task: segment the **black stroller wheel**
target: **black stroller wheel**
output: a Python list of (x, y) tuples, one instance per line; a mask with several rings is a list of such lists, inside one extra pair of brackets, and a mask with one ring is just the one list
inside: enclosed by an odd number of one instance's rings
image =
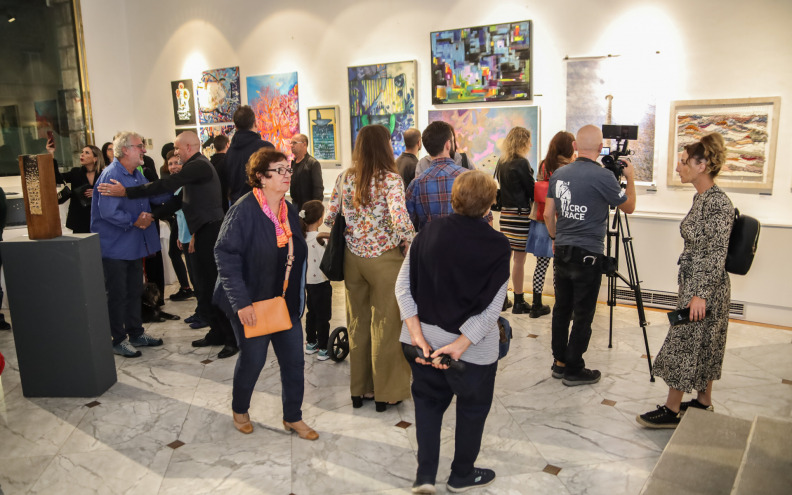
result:
[(335, 362), (340, 362), (344, 360), (349, 353), (349, 349), (348, 332), (346, 327), (338, 327), (333, 330), (329, 336), (329, 357)]

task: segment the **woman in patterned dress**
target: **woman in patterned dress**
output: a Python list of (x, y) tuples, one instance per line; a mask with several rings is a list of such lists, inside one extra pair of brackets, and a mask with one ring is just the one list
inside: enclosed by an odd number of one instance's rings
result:
[[(682, 182), (693, 184), (697, 191), (691, 209), (680, 225), (681, 234), (684, 240), (684, 248), (679, 260), (679, 288), (677, 309), (690, 308), (690, 322), (670, 327), (668, 334), (655, 362), (654, 375), (662, 377), (670, 387), (665, 405), (636, 417), (638, 423), (649, 428), (675, 428), (684, 412), (691, 407), (712, 411), (712, 386), (714, 380), (720, 379), (726, 340), (730, 294), (730, 278), (724, 267), (733, 221), (734, 211), (731, 200), (713, 183), (725, 160), (725, 145), (721, 134), (713, 133), (703, 137), (700, 142), (686, 146), (680, 157), (676, 170), (680, 175)], [(682, 403), (683, 394), (697, 390), (697, 398)]]
[(415, 234), (406, 206), (403, 181), (396, 168), (388, 130), (382, 125), (370, 125), (362, 128), (357, 136), (353, 156), (353, 166), (339, 175), (334, 188), (325, 224), (331, 227), (339, 212), (346, 218), (344, 272), (347, 307), (347, 322), (350, 344), (350, 385), (353, 407), (361, 407), (364, 399), (375, 399), (377, 412), (385, 411), (388, 404), (394, 405), (410, 396), (410, 367), (401, 355), (400, 342), (401, 318), (394, 290), (396, 280), (406, 252)]
[(516, 314), (528, 313), (531, 309), (531, 305), (524, 302), (523, 288), (524, 284), (524, 266), (526, 258), (526, 244), (529, 232), (531, 204), (534, 192), (534, 173), (529, 162), (525, 157), (532, 147), (530, 130), (521, 127), (516, 127), (510, 130), (504, 141), (502, 154), (496, 167), (496, 177), (500, 185), (502, 208), (500, 215), (500, 230), (509, 240), (513, 253), (511, 278), (514, 294), (514, 305), (511, 311)]

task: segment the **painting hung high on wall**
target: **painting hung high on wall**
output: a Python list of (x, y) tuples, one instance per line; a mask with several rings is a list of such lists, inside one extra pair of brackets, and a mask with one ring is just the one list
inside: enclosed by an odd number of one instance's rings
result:
[(504, 139), (511, 129), (518, 126), (528, 129), (531, 133), (533, 145), (527, 157), (535, 173), (538, 169), (538, 162), (540, 155), (538, 145), (540, 141), (539, 132), (539, 106), (526, 106), (522, 107), (489, 107), (465, 109), (443, 110), (429, 110), (429, 122), (443, 121), (448, 123), (454, 127), (459, 151), (467, 153), (468, 157), (477, 168), (490, 174), (494, 173)]
[(235, 126), (232, 124), (227, 124), (225, 125), (205, 126), (199, 128), (199, 138), (201, 142), (201, 151), (207, 158), (211, 158), (215, 154), (214, 142), (214, 138), (222, 134), (227, 136), (231, 140), (235, 131)]
[(340, 160), (339, 136), (339, 129), (338, 125), (339, 115), (339, 106), (328, 106), (326, 107), (316, 107), (308, 109), (308, 115), (309, 141), (312, 156), (318, 160), (332, 161), (336, 161)]
[(291, 138), (300, 131), (299, 120), (298, 87), (297, 72), (246, 77), (248, 102), (255, 114), (257, 127), (262, 139), (271, 143), (279, 150), (289, 153), (291, 149)]
[(726, 145), (726, 162), (715, 182), (723, 188), (756, 192), (772, 192), (775, 155), (778, 130), (778, 120), (780, 109), (780, 97), (757, 98), (684, 101), (673, 102), (671, 107), (669, 145), (668, 185), (673, 186), (683, 185), (675, 170), (678, 157), (686, 145), (696, 142), (704, 135), (714, 132), (721, 133)]
[(432, 65), (432, 104), (522, 100), (532, 100), (532, 76), (531, 51), (532, 21), (520, 21), (515, 22), (434, 32), (430, 34)]
[(175, 125), (179, 126), (192, 125), (196, 125), (195, 107), (193, 85), (193, 81), (190, 79), (171, 81), (171, 97), (173, 104)]
[[(567, 79), (566, 130), (574, 134), (584, 125), (591, 124), (600, 127), (604, 124), (621, 125), (638, 125), (638, 139), (629, 143), (629, 148), (634, 154), (629, 157), (635, 168), (635, 179), (637, 183), (650, 184), (654, 182), (655, 126), (657, 83), (661, 80), (656, 69), (659, 65), (652, 54), (650, 58), (618, 57), (580, 59), (567, 61)], [(616, 147), (616, 140), (606, 140), (604, 146)]]
[(416, 60), (391, 63), (352, 67), (348, 67), (351, 137), (353, 150), (357, 134), (363, 126), (371, 124), (381, 124), (388, 128), (391, 135), (391, 142), (395, 156), (400, 155), (405, 149), (402, 132), (411, 127), (415, 127), (416, 117), (415, 93), (416, 89)]
[(240, 104), (240, 76), (239, 67), (226, 68), (204, 71), (196, 88), (196, 93), (198, 104), (200, 124), (210, 124), (231, 122), (234, 113)]

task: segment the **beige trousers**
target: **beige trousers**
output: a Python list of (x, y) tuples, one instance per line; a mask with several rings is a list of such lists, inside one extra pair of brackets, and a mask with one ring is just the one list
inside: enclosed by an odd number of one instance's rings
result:
[(395, 283), (404, 258), (397, 247), (376, 258), (365, 258), (354, 255), (347, 249), (345, 253), (344, 270), (346, 297), (347, 323), (350, 343), (350, 390), (352, 396), (360, 396), (373, 391), (377, 402), (393, 402), (410, 398), (410, 368), (403, 354), (399, 340), (402, 323), (395, 293)]

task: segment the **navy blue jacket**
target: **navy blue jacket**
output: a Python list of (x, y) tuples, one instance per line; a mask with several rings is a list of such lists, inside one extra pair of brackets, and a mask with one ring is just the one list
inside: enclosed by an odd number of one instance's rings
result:
[(225, 169), (226, 180), (230, 203), (233, 204), (245, 194), (253, 189), (247, 182), (246, 164), (253, 153), (264, 147), (274, 147), (270, 142), (263, 140), (257, 132), (250, 130), (237, 130), (232, 138), (228, 151), (226, 152)]
[[(230, 208), (223, 222), (215, 247), (215, 258), (218, 270), (218, 277), (213, 300), (229, 317), (236, 317), (237, 311), (257, 301), (271, 298), (281, 295), (288, 247), (278, 248), (276, 242), (275, 225), (265, 215), (252, 192), (245, 195)], [(287, 306), (292, 317), (301, 316), (304, 305), (304, 287), (307, 253), (307, 244), (302, 233), (296, 209), (287, 201), (289, 222), (293, 235), (294, 253), (295, 259), (290, 276), (286, 297)]]

